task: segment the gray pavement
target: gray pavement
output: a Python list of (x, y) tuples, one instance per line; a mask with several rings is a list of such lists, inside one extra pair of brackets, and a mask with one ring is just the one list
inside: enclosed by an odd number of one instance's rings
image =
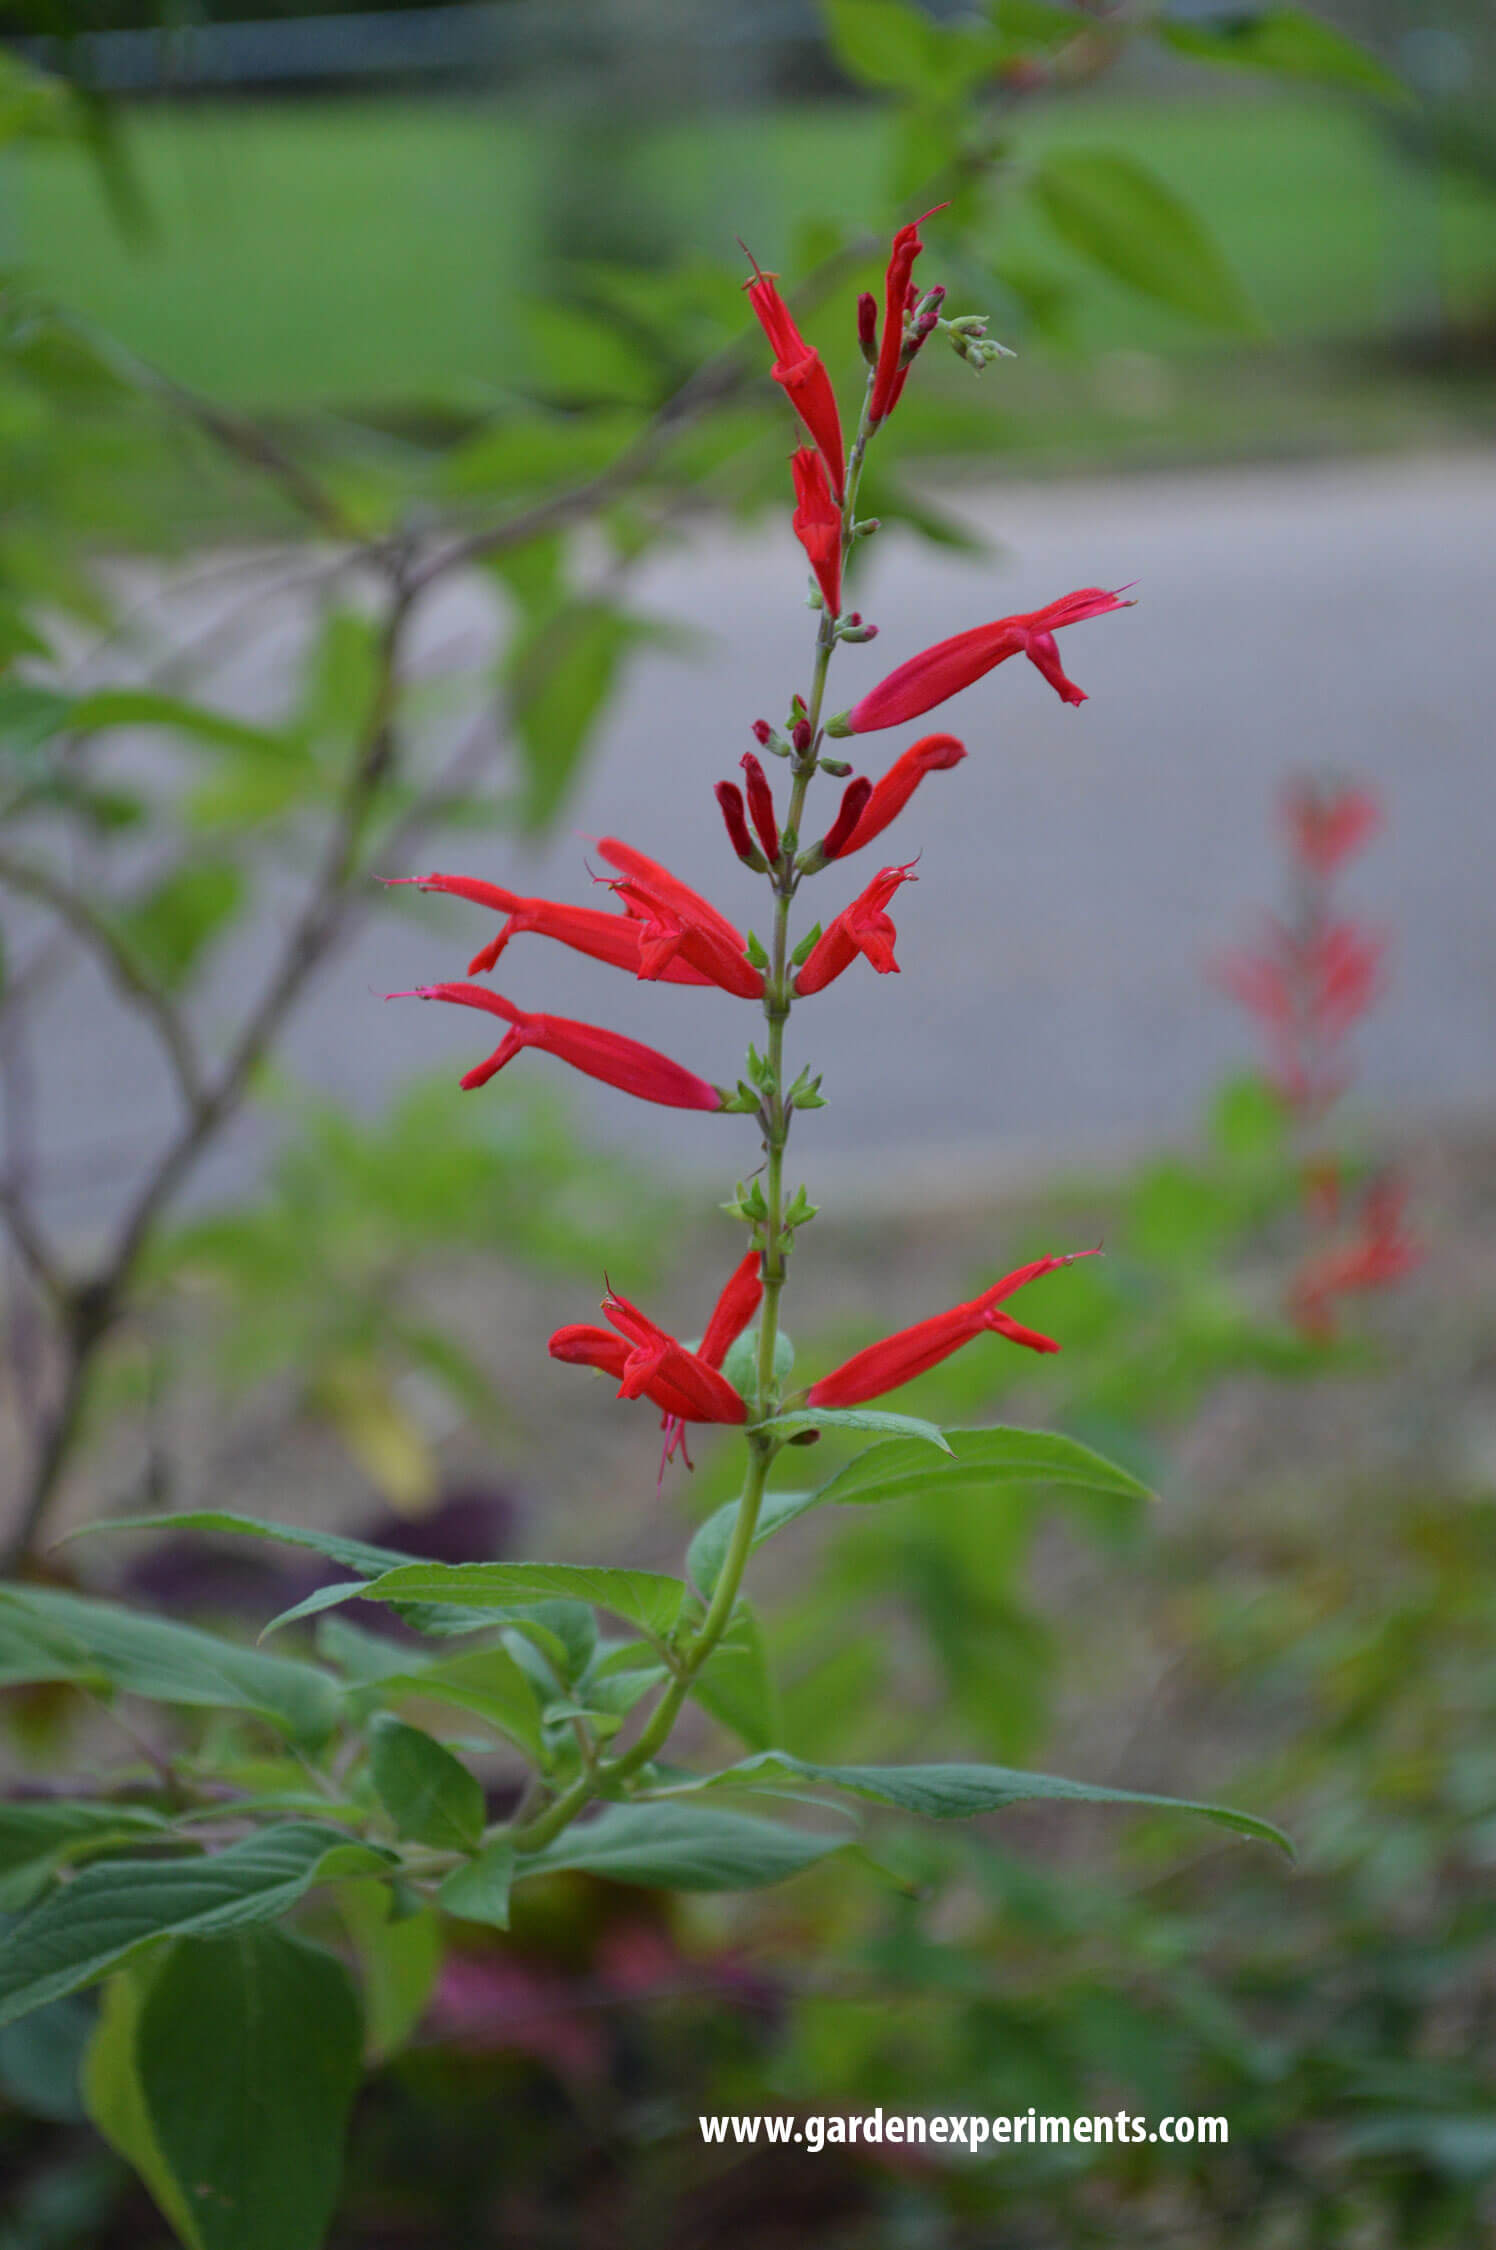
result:
[[(1359, 1041), (1364, 1107), (1409, 1119), (1475, 1111), (1496, 1099), (1496, 785), (1488, 712), (1496, 570), (1496, 455), (987, 487), (956, 502), (1001, 551), (979, 564), (893, 535), (877, 541), (859, 601), (883, 636), (836, 658), (834, 709), (929, 641), (1084, 584), (1137, 581), (1138, 608), (1068, 630), (1062, 656), (1092, 700), (1070, 711), (1024, 662), (1010, 663), (925, 722), (963, 736), (968, 761), (929, 780), (888, 842), (814, 886), (825, 919), (887, 858), (924, 855), (896, 906), (902, 976), (878, 979), (861, 962), (792, 1024), (793, 1053), (821, 1065), (833, 1107), (802, 1122), (801, 1164), (814, 1185), (845, 1152), (865, 1184), (912, 1165), (925, 1183), (1187, 1134), (1213, 1081), (1252, 1053), (1248, 1026), (1206, 980), (1210, 956), (1244, 934), (1279, 882), (1271, 804), (1282, 778), (1304, 767), (1338, 767), (1382, 791), (1389, 828), (1352, 874), (1347, 900), (1392, 935), (1393, 983)], [(692, 656), (652, 654), (635, 669), (562, 830), (539, 854), (488, 836), (441, 848), (441, 862), (539, 892), (587, 900), (586, 837), (620, 831), (746, 918), (759, 891), (726, 849), (711, 784), (735, 769), (754, 716), (777, 717), (804, 673), (811, 628), (788, 524), (745, 540), (708, 533), (646, 572), (636, 604), (709, 631)], [(382, 918), (334, 963), (293, 1023), (283, 1060), (306, 1081), (369, 1105), (409, 1070), (444, 1065), (464, 1099), (502, 1101), (506, 1081), (464, 1098), (454, 1079), (490, 1045), (487, 1020), (453, 1009), (384, 1006), (374, 994), (460, 971), (483, 920), (453, 906), (441, 931)], [(58, 994), (42, 1027), (38, 1133), (62, 1215), (87, 1224), (167, 1111), (151, 1055), (86, 972)], [(719, 1081), (736, 1074), (752, 1012), (720, 996), (632, 982), (531, 937), (511, 948), (498, 983), (522, 1005), (598, 1019), (656, 1044)], [(581, 1116), (602, 1137), (723, 1178), (751, 1160), (749, 1124), (666, 1113), (572, 1080)], [(263, 706), (296, 626), (284, 604), (225, 677), (246, 708)], [(494, 630), (489, 595), (472, 586), (444, 596), (426, 626), (432, 651)], [(241, 1182), (256, 1160), (253, 1132), (215, 1158), (201, 1184), (214, 1192)], [(906, 728), (847, 746), (874, 775), (921, 729)], [(241, 956), (217, 980), (220, 1009), (260, 966)], [(514, 1070), (560, 1078), (560, 1066), (529, 1055)]]

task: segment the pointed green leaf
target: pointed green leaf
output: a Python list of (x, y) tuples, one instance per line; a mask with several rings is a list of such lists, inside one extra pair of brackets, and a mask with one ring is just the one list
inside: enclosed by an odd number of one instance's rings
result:
[(608, 1611), (660, 1638), (669, 1633), (677, 1622), (689, 1591), (681, 1580), (650, 1571), (538, 1563), (421, 1563), (395, 1569), (360, 1590), (369, 1599), (396, 1603), (457, 1604), (472, 1608), (491, 1607), (498, 1612), (556, 1597), (588, 1603)]
[(841, 1848), (845, 1839), (816, 1835), (774, 1823), (682, 1804), (639, 1803), (609, 1806), (584, 1825), (571, 1827), (542, 1851), (522, 1858), (515, 1867), (516, 1878), (566, 1869), (585, 1870), (619, 1882), (666, 1889), (704, 1891), (753, 1889), (782, 1881)]
[(1047, 150), (1032, 175), (1031, 191), (1052, 227), (1069, 246), (1129, 286), (1211, 326), (1238, 332), (1259, 333), (1262, 324), (1224, 254), (1187, 205), (1139, 160), (1114, 150), (1069, 148)]
[(874, 1444), (837, 1472), (812, 1497), (808, 1504), (871, 1504), (906, 1497), (935, 1497), (1002, 1484), (1048, 1485), (1099, 1494), (1133, 1506), (1153, 1497), (1141, 1481), (1084, 1445), (1056, 1433), (1000, 1426), (981, 1429), (957, 1429), (946, 1432), (950, 1461), (934, 1461), (925, 1447), (904, 1440)]
[(211, 1935), (277, 1918), (289, 1911), (315, 1882), (393, 1865), (393, 1855), (352, 1842), (330, 1825), (294, 1822), (259, 1831), (213, 1855), (159, 1860), (104, 1860), (85, 1867), (61, 1890), (53, 1892), (0, 1937), (0, 2022), (9, 2021), (128, 1962), (163, 1936), (177, 1934)]
[(443, 1881), (437, 1892), (439, 1904), (454, 1917), (507, 1929), (509, 1925), (509, 1900), (516, 1864), (514, 1846), (507, 1838), (498, 1838), (482, 1850), (476, 1857), (451, 1872)]
[(506, 1649), (496, 1647), (425, 1665), (419, 1670), (397, 1670), (385, 1675), (379, 1683), (382, 1696), (415, 1695), (464, 1709), (483, 1719), (537, 1761), (543, 1755), (536, 1698), (524, 1671)]
[(1195, 1814), (1252, 1839), (1274, 1843), (1292, 1858), (1292, 1846), (1279, 1829), (1255, 1816), (1219, 1805), (1074, 1781), (1067, 1778), (996, 1766), (960, 1763), (900, 1766), (833, 1766), (813, 1764), (778, 1750), (768, 1750), (707, 1779), (702, 1788), (758, 1786), (782, 1788), (786, 1782), (830, 1786), (896, 1809), (935, 1819), (971, 1818), (1029, 1800), (1122, 1804)]
[(1238, 8), (1219, 16), (1176, 21), (1166, 16), (1154, 24), (1157, 36), (1174, 50), (1213, 64), (1251, 68), (1315, 83), (1327, 84), (1405, 105), (1410, 99), (1408, 88), (1367, 49), (1309, 12), (1292, 6), (1266, 6), (1254, 11)]
[(361, 1877), (335, 1886), (336, 1908), (349, 1933), (357, 1957), (363, 1998), (365, 2058), (371, 2063), (382, 2061), (403, 2047), (422, 2016), (441, 1965), (443, 1949), (439, 1919), (426, 1905), (414, 1912), (400, 1911), (400, 1894), (396, 1884)]
[[(688, 1548), (687, 1567), (692, 1583), (709, 1601), (725, 1560), (741, 1503), (735, 1499), (723, 1505), (699, 1527)], [(753, 1550), (819, 1502), (817, 1492), (767, 1492), (762, 1500), (752, 1543)]]
[(43, 1679), (68, 1679), (169, 1704), (217, 1706), (254, 1712), (295, 1739), (314, 1742), (325, 1738), (337, 1721), (341, 1697), (335, 1680), (312, 1665), (259, 1652), (163, 1617), (133, 1612), (117, 1604), (39, 1587), (13, 1585), (0, 1588), (0, 1685)]
[(473, 1850), (481, 1837), (485, 1816), (484, 1793), (475, 1776), (445, 1747), (423, 1731), (387, 1715), (380, 1715), (370, 1728), (370, 1764), (374, 1786), (400, 1837), (441, 1849)]
[(112, 1978), (105, 1991), (97, 2025), (82, 2066), (81, 2089), (86, 2112), (101, 2137), (134, 2169), (186, 2250), (206, 2250), (191, 2205), (164, 2159), (145, 2100), (136, 2063), (136, 2040), (139, 2018), (151, 1983), (163, 1964), (163, 1953)]
[(0, 1803), (0, 1903), (11, 1906), (23, 1900), (26, 1904), (50, 1871), (104, 1851), (124, 1849), (137, 1842), (171, 1835), (164, 1816), (146, 1807), (89, 1800), (41, 1799)]
[(937, 1425), (923, 1418), (861, 1406), (852, 1408), (806, 1408), (779, 1415), (760, 1424), (762, 1430), (777, 1437), (789, 1437), (807, 1430), (866, 1430), (883, 1431), (917, 1439), (944, 1452), (951, 1451), (945, 1437)]
[(778, 1703), (760, 1622), (750, 1603), (741, 1601), (725, 1636), (691, 1684), (694, 1698), (753, 1750), (762, 1750), (772, 1745), (780, 1731)]
[(188, 1939), (174, 1944), (146, 1992), (135, 2029), (135, 2069), (157, 2148), (204, 2250), (318, 2250), (333, 2213), (340, 2183), (344, 2134), (361, 2067), (362, 2029), (358, 2002), (345, 1968), (326, 1950), (278, 1930), (259, 1928), (212, 1940)]
[(309, 1527), (283, 1524), (222, 1510), (199, 1510), (174, 1513), (120, 1516), (94, 1521), (67, 1535), (71, 1539), (107, 1532), (132, 1531), (156, 1531), (172, 1534), (196, 1532), (238, 1535), (309, 1549), (351, 1571), (371, 1578), (406, 1564), (413, 1558), (396, 1550)]

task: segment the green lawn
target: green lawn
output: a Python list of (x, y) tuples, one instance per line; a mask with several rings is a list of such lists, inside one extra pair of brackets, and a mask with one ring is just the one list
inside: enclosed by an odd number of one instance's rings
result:
[[(576, 127), (454, 101), (352, 100), (133, 111), (127, 136), (154, 223), (150, 240), (123, 242), (85, 162), (66, 148), (35, 148), (1, 181), (7, 234), (39, 281), (174, 374), (214, 393), (264, 406), (379, 405), (483, 396), (516, 372), (511, 300), (597, 211), (617, 234), (721, 251), (745, 228), (770, 257), (783, 252), (796, 217), (820, 208), (862, 219), (879, 208), (880, 124), (854, 108), (715, 116), (711, 122), (580, 137)], [(1211, 221), (1276, 332), (1297, 340), (1382, 331), (1413, 305), (1437, 243), (1456, 299), (1496, 296), (1496, 200), (1449, 184), (1437, 196), (1410, 176), (1355, 109), (1256, 97), (1145, 106), (1106, 98), (1074, 103), (1026, 129), (1026, 146), (1050, 138), (1121, 145), (1143, 156)], [(1199, 341), (1199, 330), (1089, 279), (1079, 329), (1092, 348), (1171, 351)], [(999, 208), (993, 237), (1065, 260), (1022, 217), (1005, 237)]]

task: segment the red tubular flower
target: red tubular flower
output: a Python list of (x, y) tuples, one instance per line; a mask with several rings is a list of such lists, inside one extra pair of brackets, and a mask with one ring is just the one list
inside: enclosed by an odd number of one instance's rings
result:
[(753, 753), (745, 753), (740, 762), (745, 775), (748, 807), (766, 856), (771, 863), (777, 861), (779, 854), (779, 836), (771, 788), (760, 762)]
[(900, 366), (904, 345), (904, 328), (914, 262), (923, 249), (918, 230), (927, 218), (948, 207), (943, 203), (895, 232), (886, 273), (884, 322), (869, 410), (869, 425), (875, 427), (892, 412), (902, 391), (905, 372)]
[(1303, 781), (1291, 784), (1282, 795), (1281, 819), (1289, 844), (1301, 866), (1316, 877), (1329, 878), (1382, 827), (1382, 807), (1372, 791), (1352, 786), (1322, 788)]
[(871, 791), (862, 811), (836, 852), (830, 849), (830, 835), (823, 847), (827, 857), (843, 857), (861, 849), (876, 838), (900, 814), (927, 773), (951, 769), (967, 756), (964, 745), (951, 734), (939, 734), (921, 738), (901, 755)]
[(1062, 671), (1053, 635), (1060, 628), (1134, 604), (1123, 601), (1119, 592), (1089, 587), (1071, 593), (1034, 612), (1007, 617), (957, 635), (918, 654), (889, 675), (828, 731), (836, 734), (869, 732), (904, 723), (939, 705), (1012, 656), (1025, 654), (1068, 704), (1079, 705), (1087, 696)]
[[(755, 1253), (736, 1268), (722, 1295), (701, 1350), (692, 1352), (610, 1288), (601, 1305), (610, 1329), (578, 1324), (560, 1328), (549, 1340), (550, 1355), (563, 1362), (595, 1366), (620, 1378), (620, 1397), (648, 1396), (661, 1408), (667, 1425), (694, 1422), (740, 1424), (746, 1419), (747, 1403), (719, 1371), (719, 1360), (751, 1315), (762, 1294)], [(666, 1458), (678, 1441), (672, 1437)]]
[[(450, 894), (505, 914), (508, 918), (496, 936), (474, 956), (468, 967), (468, 976), (491, 972), (512, 938), (527, 931), (548, 936), (584, 954), (642, 977), (640, 925), (624, 916), (542, 899), (523, 897), (499, 886), (466, 877), (432, 874), (422, 878), (394, 878), (393, 883), (415, 882), (422, 890)], [(682, 957), (676, 957), (656, 973), (669, 981), (700, 986), (715, 981)]]
[(760, 1257), (758, 1251), (749, 1251), (734, 1270), (719, 1297), (698, 1350), (698, 1356), (713, 1368), (720, 1369), (727, 1352), (757, 1313), (763, 1294)]
[(822, 457), (808, 447), (797, 450), (791, 460), (797, 500), (792, 526), (808, 557), (828, 612), (834, 618), (841, 614), (842, 529), (840, 511), (828, 487)]
[(722, 1107), (722, 1091), (646, 1045), (600, 1027), (546, 1014), (528, 1014), (485, 986), (452, 981), (386, 997), (421, 997), (474, 1007), (506, 1020), (512, 1027), (493, 1054), (465, 1074), (460, 1083), (465, 1091), (484, 1085), (524, 1049), (532, 1047), (552, 1054), (583, 1073), (639, 1098), (666, 1106), (713, 1111)]
[(776, 276), (763, 273), (754, 262), (754, 279), (746, 285), (747, 294), (775, 354), (773, 377), (781, 385), (807, 432), (822, 455), (833, 494), (839, 502), (845, 487), (845, 449), (833, 385), (818, 352), (804, 341), (775, 284)]
[(1256, 1017), (1266, 1033), (1271, 1075), (1286, 1102), (1306, 1114), (1319, 1114), (1344, 1088), (1346, 1077), (1335, 1055), (1379, 991), (1385, 946), (1382, 938), (1350, 921), (1332, 922), (1304, 936), (1274, 917), (1268, 917), (1264, 945), (1257, 951), (1241, 949), (1226, 953), (1215, 966), (1216, 981)]
[(857, 1354), (812, 1386), (807, 1396), (811, 1406), (842, 1407), (857, 1405), (887, 1393), (934, 1367), (985, 1330), (1039, 1352), (1055, 1352), (1059, 1343), (1021, 1325), (999, 1309), (1003, 1300), (1046, 1273), (1097, 1252), (1084, 1252), (1045, 1257), (1014, 1271), (972, 1300), (887, 1338)]
[(842, 973), (861, 952), (879, 974), (900, 973), (892, 949), (898, 933), (885, 909), (899, 886), (913, 877), (910, 866), (883, 868), (866, 888), (827, 928), (794, 980), (794, 992), (803, 997), (820, 991)]
[(746, 958), (744, 936), (706, 900), (662, 867), (617, 838), (606, 837), (598, 845), (601, 855), (624, 877), (611, 886), (641, 929), (641, 975), (663, 975), (664, 965), (681, 955), (719, 987), (741, 997), (758, 998), (763, 992), (763, 977)]

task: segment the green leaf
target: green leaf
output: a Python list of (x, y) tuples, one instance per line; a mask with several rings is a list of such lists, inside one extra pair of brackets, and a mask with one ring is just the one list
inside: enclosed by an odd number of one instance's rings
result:
[(538, 1762), (543, 1755), (538, 1710), (530, 1683), (517, 1661), (503, 1648), (491, 1648), (426, 1665), (419, 1670), (403, 1669), (390, 1672), (379, 1682), (381, 1695), (417, 1695), (469, 1711), (490, 1724)]
[(814, 1835), (778, 1824), (693, 1806), (639, 1803), (609, 1806), (588, 1823), (570, 1828), (543, 1850), (518, 1861), (516, 1877), (568, 1869), (588, 1871), (618, 1882), (689, 1891), (732, 1891), (761, 1887), (782, 1881), (843, 1847), (843, 1839)]
[(28, 2115), (60, 2123), (77, 2123), (87, 2115), (81, 2098), (80, 2077), (84, 2056), (95, 2028), (97, 2011), (90, 1997), (72, 1994), (0, 2029), (0, 2096)]
[(297, 1741), (323, 1741), (337, 1722), (340, 1692), (330, 1676), (311, 1665), (246, 1649), (202, 1631), (158, 1617), (139, 1614), (108, 1602), (37, 1587), (0, 1587), (0, 1684), (64, 1679), (166, 1703), (234, 1708), (255, 1713)]
[(1075, 1440), (1051, 1432), (1001, 1426), (982, 1429), (955, 1429), (947, 1431), (949, 1462), (933, 1461), (924, 1447), (905, 1440), (875, 1444), (833, 1475), (805, 1504), (872, 1504), (905, 1497), (947, 1496), (961, 1491), (1007, 1484), (1044, 1485), (1094, 1493), (1132, 1505), (1148, 1502), (1153, 1496), (1136, 1477)]
[(638, 621), (599, 600), (574, 601), (516, 640), (504, 659), (511, 723), (518, 739), (525, 782), (523, 820), (530, 833), (538, 833), (551, 822), (574, 783), (593, 730), (613, 690), (627, 650), (646, 633)]
[(396, 1888), (389, 1883), (367, 1878), (340, 1883), (334, 1893), (337, 1910), (350, 1935), (359, 1964), (364, 2002), (364, 2044), (366, 2060), (374, 2064), (401, 2050), (423, 2014), (441, 1964), (443, 1949), (439, 1918), (426, 1906), (415, 1912), (399, 1912)]
[(97, 1523), (83, 1523), (76, 1532), (67, 1532), (66, 1539), (84, 1539), (97, 1532), (237, 1532), (247, 1539), (271, 1539), (280, 1545), (305, 1547), (348, 1570), (358, 1570), (366, 1577), (379, 1577), (383, 1570), (397, 1570), (412, 1558), (395, 1548), (377, 1548), (364, 1539), (344, 1539), (341, 1532), (318, 1532), (301, 1523), (265, 1523), (260, 1516), (239, 1516), (225, 1507), (192, 1507), (172, 1516), (102, 1516)]
[(760, 1622), (750, 1603), (740, 1602), (727, 1632), (693, 1682), (691, 1692), (697, 1701), (753, 1750), (770, 1748), (781, 1731), (778, 1703)]
[(0, 681), (0, 744), (11, 753), (26, 757), (68, 729), (73, 706), (70, 698), (53, 690), (19, 680), (8, 678)]
[(171, 1833), (162, 1815), (145, 1807), (94, 1801), (39, 1799), (0, 1803), (0, 1876), (5, 1904), (15, 1903), (15, 1879), (22, 1878), (27, 1886), (59, 1867), (101, 1852)]
[(276, 734), (219, 711), (149, 690), (114, 688), (82, 696), (72, 701), (66, 722), (69, 731), (87, 735), (121, 727), (151, 727), (183, 734), (196, 741), (257, 757), (284, 761), (289, 754), (287, 742)]
[(1054, 230), (1073, 249), (1136, 290), (1210, 326), (1243, 333), (1260, 333), (1260, 320), (1222, 252), (1189, 207), (1147, 167), (1131, 156), (1108, 150), (1061, 148), (1046, 151), (1032, 175), (1031, 191)]
[(337, 1829), (318, 1823), (291, 1822), (260, 1831), (213, 1855), (167, 1860), (105, 1860), (83, 1868), (65, 1887), (51, 1894), (0, 1937), (0, 2023), (10, 2021), (121, 1966), (167, 1934), (213, 1935), (277, 1918), (290, 1910), (314, 1883), (394, 1865), (394, 1855), (351, 1841)]
[(189, 2210), (201, 2250), (319, 2250), (337, 2200), (347, 2119), (360, 2076), (362, 2032), (358, 2002), (347, 1972), (329, 1952), (286, 1933), (261, 1928), (213, 1940), (188, 1940), (175, 1943), (146, 1991), (135, 2028), (134, 2058), (140, 2093), (162, 2164)]
[(1256, 11), (1241, 7), (1219, 17), (1176, 22), (1166, 14), (1154, 23), (1155, 34), (1174, 50), (1210, 63), (1252, 68), (1307, 81), (1341, 87), (1404, 105), (1411, 99), (1408, 88), (1367, 49), (1317, 17), (1296, 7), (1268, 6)]
[(833, 1787), (881, 1804), (934, 1819), (966, 1819), (1028, 1801), (1115, 1803), (1192, 1813), (1252, 1839), (1274, 1843), (1292, 1858), (1292, 1846), (1280, 1830), (1253, 1815), (1218, 1805), (1084, 1783), (1061, 1777), (980, 1764), (941, 1764), (898, 1766), (834, 1766), (811, 1764), (780, 1750), (768, 1750), (711, 1777), (702, 1787), (781, 1786), (788, 1782)]
[(152, 1981), (164, 1963), (163, 1954), (112, 1978), (105, 1992), (96, 2030), (82, 2066), (81, 2089), (87, 2114), (103, 2139), (134, 2169), (186, 2250), (205, 2250), (192, 2207), (162, 2155), (136, 2067), (136, 2038), (140, 2016)]
[(1255, 1072), (1233, 1077), (1217, 1090), (1209, 1106), (1208, 1129), (1212, 1144), (1230, 1161), (1249, 1164), (1287, 1155), (1289, 1141), (1290, 1113), (1282, 1096), (1266, 1078)]
[(440, 1906), (457, 1918), (508, 1929), (510, 1892), (515, 1869), (515, 1850), (510, 1840), (501, 1838), (488, 1845), (474, 1859), (452, 1871), (440, 1884), (437, 1895)]
[(116, 914), (114, 920), (131, 953), (155, 980), (169, 990), (181, 988), (242, 905), (247, 889), (244, 873), (230, 862), (199, 859), (174, 869), (141, 898)]
[(397, 1603), (459, 1604), (471, 1608), (491, 1608), (501, 1614), (519, 1604), (536, 1603), (557, 1596), (605, 1609), (658, 1638), (667, 1635), (677, 1623), (689, 1591), (681, 1580), (650, 1571), (539, 1563), (453, 1563), (407, 1563), (358, 1590), (372, 1600)]
[(917, 94), (938, 99), (959, 94), (989, 76), (1003, 53), (1003, 44), (979, 23), (940, 24), (907, 0), (825, 0), (828, 30), (836, 60), (857, 81), (908, 96)]
[[(687, 1567), (692, 1583), (708, 1601), (714, 1591), (731, 1541), (740, 1503), (735, 1499), (725, 1504), (701, 1525), (688, 1548)], [(754, 1551), (783, 1527), (819, 1503), (817, 1492), (768, 1492), (763, 1497), (752, 1543)]]
[(374, 1786), (400, 1837), (442, 1849), (475, 1850), (486, 1818), (483, 1791), (475, 1776), (446, 1748), (425, 1732), (387, 1715), (380, 1715), (370, 1728), (370, 1763)]
[(777, 1436), (788, 1437), (805, 1430), (881, 1430), (917, 1439), (948, 1453), (951, 1449), (938, 1426), (923, 1418), (860, 1406), (851, 1408), (808, 1408), (780, 1415), (764, 1422), (758, 1427)]

